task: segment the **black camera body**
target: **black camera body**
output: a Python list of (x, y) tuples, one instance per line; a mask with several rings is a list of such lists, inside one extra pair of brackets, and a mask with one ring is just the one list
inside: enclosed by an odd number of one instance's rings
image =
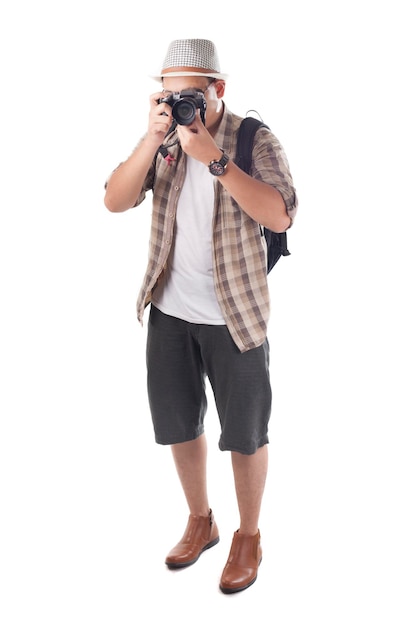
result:
[(206, 101), (203, 93), (201, 90), (193, 89), (185, 89), (178, 93), (173, 93), (166, 97), (159, 99), (158, 103), (166, 103), (171, 106), (174, 120), (180, 125), (189, 125), (194, 121), (197, 111), (200, 110), (200, 116), (204, 125), (205, 123)]

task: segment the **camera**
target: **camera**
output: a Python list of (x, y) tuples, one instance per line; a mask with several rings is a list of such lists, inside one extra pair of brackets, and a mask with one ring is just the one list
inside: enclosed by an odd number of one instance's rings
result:
[(172, 114), (175, 121), (180, 125), (189, 125), (194, 121), (198, 108), (200, 111), (200, 116), (204, 125), (205, 123), (206, 100), (202, 91), (195, 89), (187, 89), (177, 93), (173, 93), (166, 97), (158, 100), (158, 103), (166, 103), (170, 105), (172, 109)]

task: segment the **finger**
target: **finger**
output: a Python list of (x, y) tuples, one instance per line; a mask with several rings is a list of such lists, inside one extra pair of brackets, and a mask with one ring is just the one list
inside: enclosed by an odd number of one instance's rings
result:
[(156, 92), (150, 96), (150, 102), (152, 103), (150, 104), (155, 106), (159, 104), (159, 102), (163, 97), (163, 92)]

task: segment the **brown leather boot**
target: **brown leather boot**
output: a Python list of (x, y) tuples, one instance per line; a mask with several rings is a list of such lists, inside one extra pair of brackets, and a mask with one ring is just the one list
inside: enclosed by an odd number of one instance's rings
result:
[(188, 523), (183, 536), (179, 543), (171, 550), (166, 558), (165, 562), (169, 569), (175, 569), (188, 566), (196, 562), (202, 553), (204, 551), (216, 545), (219, 541), (219, 532), (211, 510), (211, 508), (208, 516), (203, 516), (189, 515)]
[(257, 575), (259, 565), (262, 559), (262, 551), (260, 543), (260, 534), (259, 529), (257, 534), (253, 536), (247, 535), (241, 535), (237, 530), (234, 534), (231, 548), (227, 562), (222, 574), (220, 584), (221, 591), (225, 593), (232, 593), (244, 590), (255, 582)]

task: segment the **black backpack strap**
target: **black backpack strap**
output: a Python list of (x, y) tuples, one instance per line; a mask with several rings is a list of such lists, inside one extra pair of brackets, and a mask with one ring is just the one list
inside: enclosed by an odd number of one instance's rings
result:
[[(250, 173), (252, 162), (252, 156), (254, 137), (258, 129), (261, 127), (269, 128), (266, 124), (259, 120), (250, 116), (243, 119), (239, 128), (238, 134), (235, 163), (246, 173)], [(268, 274), (274, 266), (281, 255), (286, 256), (290, 255), (287, 245), (287, 236), (286, 232), (278, 233), (274, 233), (268, 229), (261, 227), (261, 231), (265, 237), (268, 248), (268, 266), (267, 270)]]
[(269, 128), (268, 126), (258, 119), (248, 116), (242, 120), (238, 133), (235, 163), (245, 172), (249, 174), (252, 163), (252, 154), (254, 137), (259, 127)]

